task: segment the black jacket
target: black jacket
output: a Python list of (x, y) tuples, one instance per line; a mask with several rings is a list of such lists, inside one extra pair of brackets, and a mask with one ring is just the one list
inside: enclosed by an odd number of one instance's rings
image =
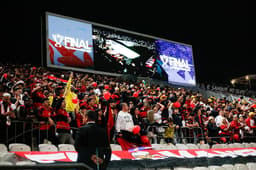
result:
[(104, 164), (100, 164), (100, 169), (106, 169), (111, 157), (111, 151), (110, 144), (109, 144), (106, 131), (95, 123), (89, 123), (84, 126), (79, 128), (78, 132), (77, 133), (77, 137), (75, 142), (75, 146), (76, 150), (78, 153), (78, 157), (77, 162), (82, 162), (95, 169), (97, 169), (97, 165), (91, 160), (92, 156), (92, 155), (96, 155), (100, 158), (104, 160)]
[(209, 122), (207, 126), (208, 132), (208, 136), (211, 137), (218, 137), (219, 136), (218, 133), (219, 129), (216, 125), (216, 123), (213, 123)]

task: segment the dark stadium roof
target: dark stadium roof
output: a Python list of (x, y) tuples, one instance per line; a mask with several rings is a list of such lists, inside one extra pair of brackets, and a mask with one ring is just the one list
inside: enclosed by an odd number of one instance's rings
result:
[(216, 0), (218, 1), (174, 1), (176, 2), (158, 1), (148, 1), (144, 4), (140, 4), (129, 1), (119, 1), (119, 3), (101, 2), (74, 1), (66, 3), (62, 2), (58, 4), (48, 3), (44, 1), (40, 2), (28, 2), (17, 4), (10, 3), (9, 5), (1, 6), (1, 33), (2, 43), (5, 42), (1, 47), (1, 62), (31, 63), (39, 65), (41, 61), (41, 20), (45, 11), (52, 12), (68, 16), (122, 28), (133, 31), (151, 35), (189, 44), (193, 46), (196, 71), (197, 81), (202, 82), (229, 82), (233, 77), (237, 77), (249, 74), (255, 74), (255, 65), (252, 61), (252, 37), (249, 30), (249, 25), (253, 23), (249, 18), (250, 14), (248, 0), (240, 1), (234, 1), (230, 0), (224, 1)]

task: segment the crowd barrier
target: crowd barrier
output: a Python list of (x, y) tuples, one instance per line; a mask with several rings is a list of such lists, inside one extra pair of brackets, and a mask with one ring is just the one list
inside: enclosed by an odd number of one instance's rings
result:
[[(32, 150), (36, 150), (36, 148), (40, 142), (41, 130), (40, 132), (39, 126), (40, 122), (34, 122), (18, 121), (14, 120), (16, 121), (12, 121), (12, 126), (6, 128), (6, 135), (5, 144), (7, 145), (11, 143), (25, 143), (31, 146), (32, 146)], [(206, 140), (206, 137), (202, 128), (200, 127), (182, 127), (180, 128), (175, 130), (174, 141), (173, 143), (181, 143), (185, 144), (188, 143), (192, 143), (196, 144), (201, 142), (208, 143), (208, 140)], [(163, 125), (165, 126), (149, 126), (147, 129), (148, 132), (150, 128), (154, 128), (158, 129), (156, 134), (155, 135), (155, 140), (152, 140), (151, 144), (156, 143), (165, 143), (164, 136), (164, 131), (167, 126)], [(246, 142), (255, 142), (256, 140), (256, 136), (252, 135), (248, 136), (245, 135), (243, 139), (246, 139)], [(53, 128), (46, 131), (46, 139), (48, 140), (49, 133), (55, 133), (56, 135), (56, 128), (54, 125)], [(214, 141), (221, 141), (219, 140), (223, 137), (222, 136), (219, 136), (215, 137), (209, 137)], [(71, 133), (75, 134), (75, 132), (78, 128), (75, 127), (71, 127)], [(240, 142), (238, 141), (237, 141), (232, 138), (230, 138), (229, 143)], [(116, 143), (115, 139), (113, 143)], [(75, 135), (72, 136), (75, 137)]]
[[(37, 149), (34, 147), (41, 143), (40, 142), (41, 131), (39, 127), (40, 127), (40, 122), (25, 121), (21, 121), (15, 120), (11, 122), (11, 126), (7, 126), (6, 129), (5, 144), (16, 143), (24, 143), (28, 144), (32, 146), (32, 150)], [(47, 141), (50, 135), (50, 133), (54, 133), (56, 136), (56, 126), (51, 126), (53, 127), (48, 130), (46, 130), (46, 139)], [(71, 133), (76, 131), (79, 128), (73, 127), (71, 127)]]

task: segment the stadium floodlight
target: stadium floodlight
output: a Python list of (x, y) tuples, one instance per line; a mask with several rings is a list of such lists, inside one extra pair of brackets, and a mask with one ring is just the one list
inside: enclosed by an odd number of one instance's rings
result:
[(236, 82), (236, 80), (234, 79), (233, 80), (232, 78), (231, 83), (233, 86)]

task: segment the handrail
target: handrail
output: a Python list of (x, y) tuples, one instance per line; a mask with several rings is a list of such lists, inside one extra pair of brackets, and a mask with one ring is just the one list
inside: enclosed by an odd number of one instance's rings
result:
[[(203, 127), (181, 127), (178, 129), (176, 129), (175, 135), (176, 133), (175, 140), (179, 141), (177, 142), (180, 143), (184, 143), (183, 139), (184, 140), (186, 140), (190, 139), (190, 140), (195, 139), (193, 143), (197, 143), (199, 139), (205, 139), (205, 137), (206, 137), (202, 128)], [(29, 141), (31, 138), (31, 144), (33, 143), (32, 140), (33, 136), (34, 138), (36, 134), (37, 135), (39, 136), (40, 134), (39, 126), (40, 122), (35, 122), (37, 121), (32, 122), (16, 120), (13, 120), (12, 123), (23, 123), (22, 126), (22, 127), (24, 127), (26, 123), (28, 123), (30, 128), (27, 129), (23, 128), (23, 129), (23, 131), (18, 134), (16, 134), (17, 130), (15, 128), (15, 135), (11, 137), (6, 136), (6, 144), (16, 142), (16, 140), (20, 137), (24, 136), (24, 139), (22, 139), (23, 141), (25, 140), (25, 136), (29, 135)], [(165, 128), (168, 126), (164, 125), (151, 125), (147, 127), (146, 130), (148, 132), (150, 128), (158, 128), (160, 127)], [(198, 134), (202, 134), (201, 135), (200, 137), (196, 136), (196, 134), (197, 133), (193, 132), (193, 135), (189, 136), (190, 135), (186, 134), (186, 130), (195, 131), (196, 129), (198, 130)], [(164, 132), (158, 132), (156, 138), (157, 136), (157, 141), (160, 142), (160, 140), (164, 138), (163, 135)], [(250, 136), (246, 134), (243, 135), (244, 139), (249, 139), (247, 140), (255, 139), (256, 141), (256, 136)], [(212, 139), (220, 139), (221, 137), (222, 136), (219, 136), (215, 137), (209, 137)], [(73, 130), (77, 130), (79, 128), (75, 127), (70, 127), (72, 131)], [(235, 142), (237, 142), (231, 138), (232, 140), (228, 141), (232, 143)], [(37, 132), (37, 131), (39, 132), (35, 134), (32, 132)], [(55, 128), (54, 130), (56, 131), (56, 126), (53, 127)], [(232, 132), (232, 136), (234, 134), (233, 130)], [(7, 130), (7, 135), (8, 133), (8, 127)], [(14, 127), (17, 128), (19, 127)], [(186, 141), (184, 142), (187, 143)], [(26, 142), (21, 142), (24, 143)]]
[[(40, 133), (39, 125), (41, 124), (40, 121), (28, 121), (14, 120), (13, 119), (12, 124), (14, 124), (15, 129), (14, 130), (14, 135), (13, 137), (9, 137), (8, 134), (9, 128), (6, 128), (6, 144), (9, 144), (10, 141), (15, 141), (16, 143), (16, 139), (29, 133), (31, 133), (31, 141), (34, 135), (33, 132), (36, 131), (38, 131), (39, 133), (38, 135), (40, 135)], [(23, 131), (21, 133), (17, 134), (15, 133), (17, 133), (17, 129), (16, 124), (18, 123), (22, 123)], [(24, 126), (26, 125), (24, 124), (29, 124), (31, 128), (26, 130), (25, 130)], [(71, 130), (76, 130), (79, 128), (75, 127), (70, 127)], [(54, 126), (55, 129), (54, 129), (56, 133), (56, 126)]]

